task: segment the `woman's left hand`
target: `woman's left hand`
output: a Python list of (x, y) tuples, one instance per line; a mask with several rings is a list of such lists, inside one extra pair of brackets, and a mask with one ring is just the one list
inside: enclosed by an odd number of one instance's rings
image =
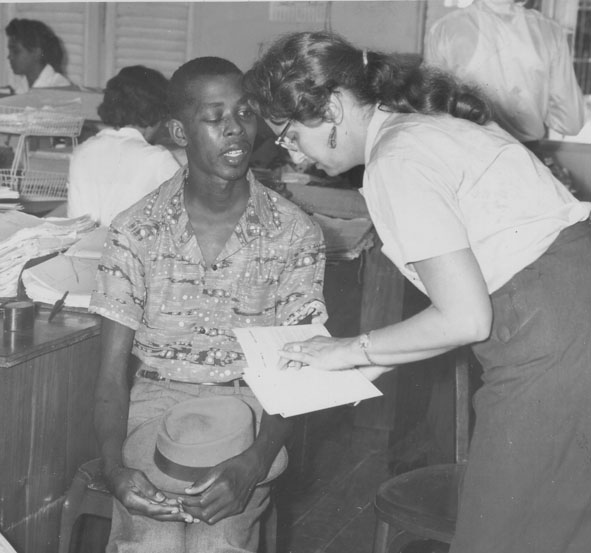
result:
[(360, 362), (356, 355), (358, 349), (357, 338), (339, 338), (316, 336), (306, 341), (286, 343), (280, 352), (281, 358), (279, 368), (282, 370), (292, 368), (298, 369), (305, 365), (321, 370), (338, 370), (355, 368)]

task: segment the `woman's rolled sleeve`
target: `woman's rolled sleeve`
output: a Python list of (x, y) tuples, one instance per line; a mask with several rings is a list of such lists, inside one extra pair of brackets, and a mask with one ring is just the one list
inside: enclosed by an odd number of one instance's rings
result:
[[(460, 183), (457, 177), (445, 175), (445, 167), (432, 168), (427, 163), (410, 159), (387, 158), (375, 162), (371, 168), (374, 185), (370, 199), (379, 218), (378, 225), (388, 230), (391, 240), (395, 242), (405, 265), (415, 262), (449, 253), (470, 246), (458, 201), (458, 190)], [(385, 246), (388, 247), (388, 240), (383, 239)], [(427, 229), (437, 229), (435, 234)]]

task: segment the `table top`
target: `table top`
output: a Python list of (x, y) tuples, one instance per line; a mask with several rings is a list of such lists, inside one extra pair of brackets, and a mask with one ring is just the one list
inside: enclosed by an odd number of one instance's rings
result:
[(4, 319), (0, 320), (0, 330), (2, 338), (0, 342), (0, 368), (8, 368), (47, 353), (87, 339), (100, 334), (100, 318), (94, 314), (64, 311), (57, 314), (50, 324), (47, 319), (51, 310), (45, 307), (38, 306), (33, 330), (26, 332), (4, 332)]

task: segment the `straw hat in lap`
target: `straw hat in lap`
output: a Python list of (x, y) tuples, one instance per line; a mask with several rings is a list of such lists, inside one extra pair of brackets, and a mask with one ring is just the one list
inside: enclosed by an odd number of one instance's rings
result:
[[(240, 399), (227, 396), (196, 398), (176, 404), (161, 415), (142, 423), (129, 434), (123, 446), (123, 461), (126, 466), (143, 471), (151, 482), (166, 495), (174, 497), (185, 495), (185, 488), (189, 487), (212, 467), (230, 458), (238, 455), (250, 447), (255, 438), (255, 416), (250, 407)], [(279, 476), (287, 466), (287, 452), (283, 447), (275, 459), (266, 478), (257, 485), (266, 484)]]

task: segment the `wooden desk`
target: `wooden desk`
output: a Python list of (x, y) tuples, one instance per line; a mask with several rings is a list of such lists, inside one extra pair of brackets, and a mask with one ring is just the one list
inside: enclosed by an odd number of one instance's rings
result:
[(99, 362), (100, 320), (95, 315), (61, 312), (51, 323), (47, 322), (48, 310), (43, 309), (37, 314), (34, 331), (29, 334), (4, 333), (0, 324), (0, 446), (0, 530), (19, 553), (53, 553), (57, 552), (60, 515), (63, 497), (78, 466), (83, 462), (97, 456), (97, 450), (92, 429), (92, 399)]

